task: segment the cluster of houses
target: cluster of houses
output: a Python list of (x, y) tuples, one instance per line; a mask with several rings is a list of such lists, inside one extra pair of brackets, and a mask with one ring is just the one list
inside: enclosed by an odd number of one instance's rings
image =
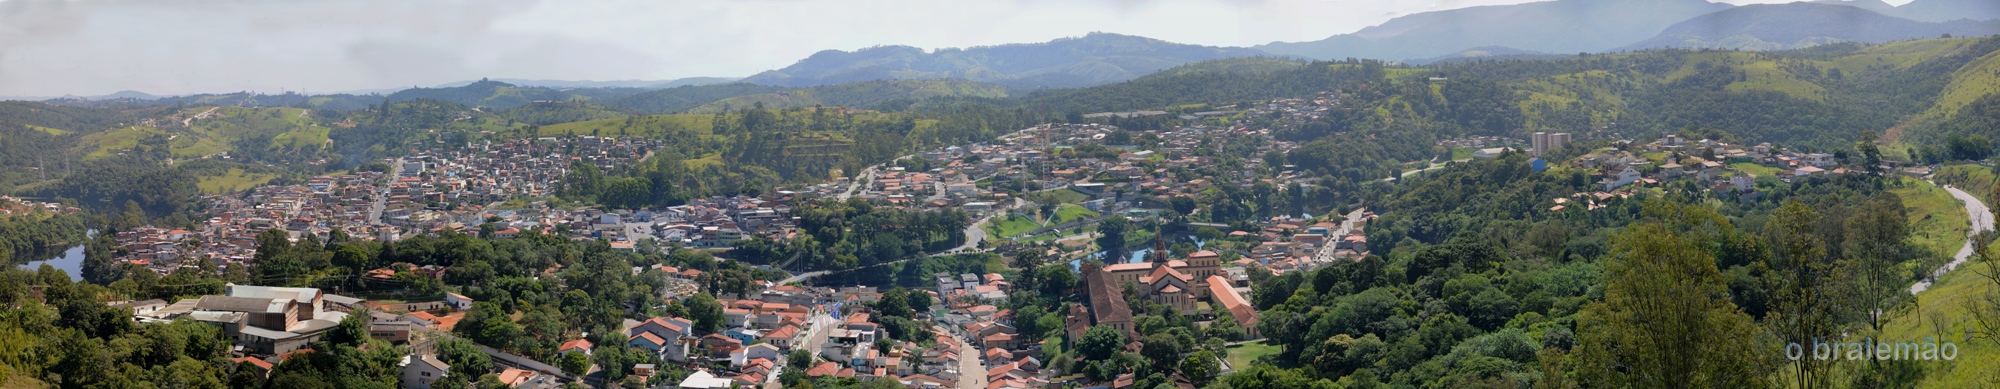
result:
[(662, 141), (644, 138), (622, 138), (587, 136), (508, 140), (495, 143), (489, 140), (459, 148), (419, 152), (402, 159), (395, 178), (385, 186), (388, 211), (382, 216), (387, 224), (426, 230), (440, 228), (462, 221), (465, 214), (480, 212), (487, 204), (505, 201), (517, 197), (549, 197), (555, 194), (573, 164), (590, 164), (607, 171), (640, 160), (662, 145)]
[[(328, 293), (316, 288), (273, 287), (227, 284), (223, 294), (184, 298), (170, 303), (163, 300), (125, 301), (110, 303), (115, 307), (131, 310), (137, 322), (158, 322), (186, 320), (217, 326), (234, 344), (231, 351), (234, 361), (257, 366), (268, 375), (276, 364), (297, 354), (311, 351), (308, 345), (320, 340), (351, 315), (366, 311), (369, 315), (367, 332), (371, 338), (408, 346), (410, 352), (401, 359), (401, 387), (411, 389), (429, 389), (433, 383), (454, 372), (431, 351), (431, 344), (445, 335), (474, 300), (451, 292), (438, 301), (384, 304)], [(565, 376), (555, 368), (496, 351), (487, 351), (497, 358), (519, 362), (497, 372), (455, 372), (478, 375), (494, 373), (509, 387), (528, 389), (554, 389), (575, 378)], [(573, 341), (564, 345), (564, 352), (577, 351), (589, 352), (588, 341)]]
[(65, 206), (59, 203), (47, 202), (41, 202), (17, 198), (10, 196), (0, 195), (0, 217), (11, 215), (43, 212), (54, 213), (71, 213), (78, 212), (78, 208)]
[(113, 236), (123, 247), (119, 260), (145, 267), (164, 274), (182, 267), (201, 267), (198, 262), (183, 261), (189, 259), (207, 261), (218, 270), (232, 263), (242, 264), (254, 255), (257, 234), (269, 229), (281, 229), (296, 237), (305, 234), (325, 235), (337, 230), (350, 236), (365, 239), (376, 236), (377, 226), (370, 226), (367, 219), (380, 172), (359, 172), (351, 174), (318, 177), (305, 184), (264, 186), (240, 195), (203, 195), (212, 216), (193, 229), (138, 228), (119, 232)]

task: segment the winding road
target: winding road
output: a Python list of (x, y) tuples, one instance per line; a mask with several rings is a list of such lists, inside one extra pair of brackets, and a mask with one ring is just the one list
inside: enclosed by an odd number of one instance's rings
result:
[(1970, 258), (1973, 253), (1972, 236), (1984, 231), (1993, 230), (1994, 224), (1993, 215), (1985, 204), (1977, 197), (1950, 186), (1943, 186), (1950, 194), (1964, 204), (1967, 215), (1971, 223), (1967, 241), (1955, 255), (1953, 260), (1935, 271), (1928, 277), (1911, 286), (1909, 290), (1912, 294), (1917, 294), (1926, 290), (1938, 279), (1950, 271), (1963, 264)]

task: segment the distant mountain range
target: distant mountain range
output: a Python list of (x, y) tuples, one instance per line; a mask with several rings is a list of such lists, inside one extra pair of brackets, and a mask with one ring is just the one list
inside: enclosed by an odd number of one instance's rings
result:
[[(741, 79), (730, 77), (691, 77), (671, 80), (625, 80), (609, 81), (541, 80), (498, 78), (490, 79), (490, 81), (497, 81), (523, 87), (572, 88), (636, 88), (657, 89), (730, 83)], [(437, 88), (458, 87), (472, 84), (479, 81), (462, 81), (438, 85)]]
[[(378, 94), (395, 101), (432, 97), (472, 106), (510, 108), (536, 101), (581, 101), (622, 106), (644, 112), (682, 112), (730, 97), (775, 93), (759, 101), (819, 101), (823, 99), (780, 99), (794, 89), (872, 81), (957, 79), (1008, 89), (1004, 91), (940, 83), (894, 84), (892, 89), (914, 85), (947, 90), (942, 95), (965, 96), (1017, 95), (1033, 89), (1076, 88), (1128, 81), (1185, 64), (1228, 58), (1260, 57), (1275, 60), (1364, 58), (1417, 64), (1496, 59), (1536, 59), (1605, 52), (1668, 47), (1752, 50), (1779, 50), (1839, 42), (1878, 43), (1906, 39), (2000, 34), (2000, 0), (1915, 0), (1897, 7), (1880, 0), (1818, 0), (1787, 4), (1736, 6), (1704, 0), (1556, 0), (1510, 5), (1471, 7), (1406, 15), (1351, 33), (1308, 42), (1275, 42), (1248, 48), (1189, 45), (1130, 35), (1098, 33), (1046, 42), (931, 50), (905, 46), (880, 46), (851, 51), (820, 51), (791, 65), (741, 78), (701, 77), (666, 80), (579, 81), (567, 80), (489, 79), (448, 83), (431, 88), (390, 89), (314, 95), (347, 96), (336, 107), (363, 107), (381, 100), (360, 98)], [(272, 104), (290, 99), (252, 93), (159, 96), (124, 90), (107, 96), (63, 96), (63, 104), (100, 106), (187, 103)], [(44, 100), (49, 97), (0, 97), (5, 99)], [(1244, 64), (1271, 65), (1273, 61), (1251, 61)]]
[(1670, 25), (1698, 16), (1730, 8), (1728, 4), (1711, 3), (1703, 0), (1558, 0), (1514, 5), (1472, 7), (1407, 15), (1349, 34), (1336, 35), (1319, 41), (1286, 43), (1278, 42), (1254, 47), (1272, 54), (1321, 59), (1364, 58), (1399, 60), (1437, 57), (1476, 47), (1501, 47), (1549, 53), (1601, 52), (1655, 36)]
[(957, 49), (940, 49), (930, 52), (907, 46), (881, 46), (851, 52), (835, 50), (822, 51), (785, 68), (756, 74), (741, 80), (749, 83), (793, 87), (803, 87), (873, 80), (954, 78), (995, 84), (1015, 88), (1058, 88), (1087, 86), (1127, 80), (1182, 64), (1213, 59), (1267, 55), (1259, 50), (1178, 44), (1144, 37), (1105, 33), (1093, 33), (1082, 37), (1059, 39), (1045, 43), (1015, 44)]
[(1976, 36), (2000, 34), (2000, 21), (1959, 20), (1947, 22), (1925, 22), (1889, 16), (1856, 6), (1821, 3), (1790, 3), (1788, 4), (1748, 5), (1700, 16), (1671, 26), (1656, 37), (1620, 48), (1626, 50), (1670, 47), (1753, 50), (1778, 50), (1807, 47), (1838, 42), (1882, 43), (1899, 40), (1939, 37), (1943, 35)]

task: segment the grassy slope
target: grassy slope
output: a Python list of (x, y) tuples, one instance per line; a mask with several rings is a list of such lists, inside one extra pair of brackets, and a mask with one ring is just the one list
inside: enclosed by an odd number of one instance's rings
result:
[(1930, 289), (1919, 295), (1915, 308), (1896, 317), (1885, 327), (1883, 339), (1896, 342), (1917, 342), (1926, 337), (1940, 337), (1957, 344), (1959, 350), (1957, 358), (1952, 361), (1923, 362), (1929, 368), (1919, 388), (1955, 388), (2000, 387), (2000, 369), (1991, 368), (2000, 365), (2000, 347), (1989, 341), (1965, 341), (1962, 334), (1973, 326), (1968, 320), (1970, 314), (1963, 304), (1966, 300), (1995, 290), (1990, 284), (1981, 284), (1982, 278), (1973, 273), (1973, 267), (1982, 267), (1983, 263), (1969, 263), (1964, 267), (1949, 273)]
[[(1071, 189), (1067, 188), (1045, 192), (1047, 195), (1051, 195), (1057, 198), (1059, 203), (1068, 204), (1076, 204), (1088, 200), (1090, 196)], [(1039, 198), (1031, 198), (1028, 200), (1039, 200)]]
[[(1899, 342), (1921, 341), (1925, 337), (1951, 338), (1960, 347), (1959, 356), (1955, 361), (1925, 362), (1929, 369), (1920, 388), (1962, 388), (2000, 385), (2000, 370), (1980, 367), (2000, 366), (2000, 347), (1988, 342), (1966, 342), (1959, 334), (1970, 326), (1966, 323), (1970, 314), (1963, 305), (1963, 301), (1991, 290), (1990, 285), (1982, 285), (1970, 268), (1981, 264), (1970, 263), (1946, 275), (1932, 288), (1917, 296), (1918, 300), (1913, 309), (1894, 318), (1886, 327), (1882, 339)], [(1965, 238), (1966, 215), (1963, 208), (1942, 189), (1928, 185), (1920, 185), (1895, 191), (1910, 209), (1914, 239), (1947, 256), (1961, 248)], [(1947, 172), (1955, 171), (1970, 178), (1965, 185), (1977, 185), (1982, 189), (1991, 184), (1993, 177), (1984, 167), (1966, 165), (1947, 168)]]
[[(176, 126), (164, 127), (133, 126), (85, 135), (77, 147), (86, 151), (89, 158), (107, 157), (134, 146), (149, 135), (162, 135), (171, 137), (169, 143), (175, 157), (199, 157), (233, 150), (237, 140), (250, 137), (271, 136), (270, 147), (292, 147), (304, 150), (320, 149), (328, 145), (330, 128), (320, 125), (312, 118), (302, 115), (305, 110), (297, 108), (259, 108), (223, 107), (217, 110), (215, 117), (194, 121), (191, 127), (181, 128)], [(182, 114), (191, 116), (208, 110), (207, 106), (184, 109)], [(178, 122), (179, 118), (160, 118), (164, 122)]]
[(1924, 116), (1941, 118), (1956, 113), (1958, 109), (1987, 94), (2000, 93), (2000, 52), (1994, 52), (1980, 58), (1960, 69), (1952, 75), (1952, 80), (1938, 97), (1931, 110), (1925, 113)]
[(230, 168), (226, 174), (219, 176), (200, 177), (197, 185), (201, 192), (215, 194), (248, 189), (265, 183), (276, 177), (276, 175), (266, 174), (250, 173), (238, 168)]
[(1915, 182), (1914, 179), (1906, 179), (1910, 186), (1891, 190), (1902, 199), (1910, 217), (1912, 237), (1916, 242), (1932, 249), (1942, 255), (1952, 255), (1961, 247), (1966, 238), (1966, 228), (1969, 224), (1963, 206), (1945, 190), (1939, 187)]
[(1079, 205), (1064, 205), (1059, 208), (1055, 212), (1060, 221), (1064, 221), (1079, 220), (1077, 219), (1096, 217), (1100, 215), (1098, 212), (1091, 211)]
[[(709, 134), (713, 126), (713, 116), (697, 114), (673, 114), (640, 116), (632, 118), (632, 126), (627, 130), (629, 135), (648, 135), (672, 129), (690, 130), (700, 134)], [(605, 119), (555, 124), (541, 127), (537, 135), (544, 136), (571, 135), (591, 135), (595, 130), (599, 135), (609, 136), (616, 135), (618, 130), (625, 127), (626, 118)]]

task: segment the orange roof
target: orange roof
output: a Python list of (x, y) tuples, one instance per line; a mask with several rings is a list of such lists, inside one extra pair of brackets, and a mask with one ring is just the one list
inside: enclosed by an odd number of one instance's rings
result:
[(528, 378), (533, 377), (535, 373), (525, 370), (512, 368), (508, 368), (497, 374), (500, 382), (507, 385), (512, 386), (525, 382)]
[(261, 359), (250, 357), (238, 357), (231, 360), (239, 363), (246, 362), (263, 369), (267, 372), (273, 369), (274, 365)]
[(571, 349), (589, 350), (593, 347), (592, 343), (585, 339), (576, 339), (564, 343), (559, 346), (559, 352), (573, 350)]
[(649, 332), (641, 332), (633, 336), (627, 341), (631, 340), (644, 339), (656, 345), (665, 345), (667, 341)]
[(796, 335), (798, 331), (797, 327), (786, 325), (765, 334), (762, 338), (771, 339), (789, 339)]
[(805, 374), (810, 377), (816, 377), (833, 375), (839, 372), (839, 366), (833, 362), (822, 362), (807, 370), (806, 370)]

